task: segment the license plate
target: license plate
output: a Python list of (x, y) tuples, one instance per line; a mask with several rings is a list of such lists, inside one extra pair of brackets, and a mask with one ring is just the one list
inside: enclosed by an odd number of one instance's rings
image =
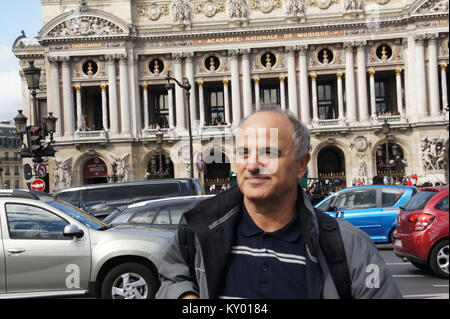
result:
[(402, 247), (402, 243), (400, 239), (395, 239), (394, 244), (394, 246)]

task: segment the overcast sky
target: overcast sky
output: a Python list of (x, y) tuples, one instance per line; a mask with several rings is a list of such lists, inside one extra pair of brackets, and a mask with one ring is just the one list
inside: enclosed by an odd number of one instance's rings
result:
[(27, 37), (36, 37), (42, 26), (42, 8), (40, 0), (17, 0), (11, 1), (1, 0), (0, 3), (0, 121), (12, 120), (17, 113), (17, 109), (21, 109), (21, 99), (19, 73), (19, 61), (12, 53), (12, 46), (16, 38), (21, 34), (21, 30), (25, 31)]

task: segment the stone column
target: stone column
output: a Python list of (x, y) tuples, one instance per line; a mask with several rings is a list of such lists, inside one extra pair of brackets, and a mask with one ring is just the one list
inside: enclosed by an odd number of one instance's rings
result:
[(198, 127), (198, 121), (197, 123), (198, 116), (196, 111), (197, 107), (196, 100), (197, 102), (196, 95), (195, 85), (194, 72), (194, 54), (193, 52), (189, 52), (187, 53), (186, 54), (186, 76), (188, 80), (192, 87), (190, 91), (190, 109), (191, 121), (192, 129), (194, 129)]
[(369, 118), (368, 103), (367, 90), (366, 67), (366, 50), (365, 52), (366, 45), (365, 41), (361, 41), (356, 44), (358, 45), (357, 50), (357, 62), (358, 72), (357, 70), (358, 78), (358, 93), (359, 115), (359, 121), (367, 121)]
[(258, 110), (261, 108), (261, 104), (260, 89), (260, 83), (259, 85), (260, 78), (253, 78), (255, 89), (255, 109)]
[(224, 81), (223, 79), (224, 91), (224, 104), (225, 120), (227, 124), (231, 124), (230, 114), (229, 95), (229, 82), (226, 78)]
[(128, 91), (129, 114), (129, 124), (131, 137), (137, 138), (139, 133), (138, 132), (141, 128), (140, 102), (140, 98), (138, 81), (137, 74), (135, 71), (135, 67), (137, 67), (137, 63), (138, 57), (130, 50), (128, 50), (127, 57), (127, 84), (129, 92)]
[(108, 115), (107, 108), (108, 108), (107, 101), (107, 93), (106, 88), (107, 90), (107, 85), (105, 84), (101, 84), (102, 105), (102, 124), (105, 131), (108, 131), (108, 118), (107, 113)]
[(130, 135), (130, 107), (129, 100), (128, 77), (128, 73), (127, 56), (122, 54), (119, 61), (120, 85), (120, 99), (121, 109), (120, 107), (121, 113), (121, 134)]
[(119, 134), (119, 115), (117, 95), (117, 85), (116, 68), (115, 55), (107, 55), (106, 58), (107, 62), (108, 78), (108, 84), (109, 104), (110, 126), (110, 132), (113, 134)]
[(204, 126), (205, 124), (205, 113), (204, 96), (203, 81), (198, 81), (199, 95), (199, 103), (200, 121), (200, 126)]
[(250, 63), (249, 59), (250, 49), (241, 49), (242, 57), (242, 83), (243, 93), (244, 113), (244, 117), (250, 115), (252, 111), (252, 92), (250, 72)]
[(82, 128), (83, 121), (82, 114), (82, 104), (81, 87), (80, 85), (76, 85), (75, 87), (76, 93), (76, 102), (77, 120), (77, 130), (81, 130)]
[(174, 105), (173, 94), (173, 90), (168, 90), (168, 95), (169, 113), (169, 128), (173, 128), (175, 127), (174, 114)]
[(54, 137), (60, 137), (62, 134), (62, 125), (60, 95), (59, 65), (59, 59), (56, 57), (49, 57), (48, 60), (47, 87), (47, 98), (48, 108), (49, 112), (53, 112), (53, 114), (58, 120), (56, 123), (56, 130), (54, 133)]
[(231, 61), (231, 69), (232, 103), (233, 126), (238, 126), (240, 122), (241, 118), (241, 113), (240, 90), (239, 67), (239, 55), (238, 50), (228, 50)]
[[(306, 58), (307, 54), (307, 45), (301, 45), (297, 48), (299, 48), (299, 71), (300, 77), (299, 81), (300, 89), (300, 101), (301, 117), (301, 121), (305, 124), (309, 124), (311, 120), (310, 109), (309, 92), (308, 83), (307, 62)], [(290, 105), (289, 108), (294, 114), (298, 119), (298, 113), (297, 109), (293, 109)]]
[(428, 49), (429, 53), (428, 55), (429, 59), (428, 68), (428, 79), (430, 103), (430, 116), (439, 116), (441, 112), (440, 111), (439, 83), (438, 67), (438, 63), (437, 40), (440, 34), (429, 34), (428, 37)]
[(406, 58), (405, 73), (405, 90), (406, 88), (405, 97), (405, 107), (408, 118), (415, 118), (417, 110), (416, 91), (416, 83), (415, 74), (416, 70), (415, 59), (415, 39), (413, 34), (410, 34), (404, 41), (404, 46), (406, 47), (405, 52), (407, 56)]
[(288, 99), (289, 109), (294, 109), (298, 110), (297, 84), (297, 79), (295, 59), (296, 48), (292, 46), (288, 46), (290, 47), (286, 47), (287, 60), (288, 76)]
[(142, 87), (142, 91), (143, 91), (142, 95), (143, 95), (144, 121), (144, 128), (148, 128), (149, 126), (149, 114), (148, 95), (148, 88), (147, 84), (143, 84)]
[[(184, 89), (175, 84), (175, 97), (176, 119), (176, 129), (185, 129), (185, 117), (184, 94)], [(182, 60), (182, 55), (183, 54), (179, 53), (172, 54), (174, 61), (174, 77), (181, 83), (183, 83)]]
[(415, 41), (416, 45), (416, 56), (415, 63), (416, 67), (415, 74), (415, 80), (416, 102), (417, 106), (416, 113), (416, 117), (419, 118), (428, 116), (427, 107), (426, 82), (425, 62), (424, 57), (424, 35), (416, 35)]
[(67, 137), (73, 136), (74, 132), (74, 124), (75, 126), (74, 117), (73, 92), (71, 81), (71, 72), (70, 68), (71, 66), (70, 57), (62, 57), (62, 68), (63, 90), (63, 95), (64, 117), (64, 135)]
[(287, 109), (286, 108), (286, 104), (285, 87), (285, 78), (284, 76), (280, 76), (279, 78), (280, 82), (280, 105), (283, 110)]
[(397, 109), (401, 116), (402, 114), (403, 116), (403, 108), (402, 89), (402, 84), (401, 77), (402, 69), (400, 68), (395, 70), (396, 74), (396, 86), (397, 104)]
[(369, 74), (370, 78), (369, 77), (370, 95), (370, 100), (371, 112), (373, 116), (376, 116), (376, 102), (375, 83), (375, 70), (369, 70)]
[(139, 81), (139, 56), (135, 54), (132, 55), (133, 58), (131, 70), (132, 70), (132, 80), (130, 80), (132, 84), (132, 94), (134, 95), (134, 99), (132, 99), (134, 112), (132, 121), (133, 127), (133, 138), (140, 138), (142, 133), (142, 120), (141, 99)]
[(351, 41), (346, 43), (344, 43), (345, 51), (346, 74), (345, 78), (346, 94), (347, 118), (348, 122), (356, 122), (357, 118), (355, 87), (354, 64), (353, 53), (353, 49), (354, 45)]
[(337, 85), (338, 103), (339, 120), (343, 120), (345, 119), (344, 108), (343, 91), (342, 80), (342, 73), (337, 73)]
[(317, 76), (314, 72), (312, 75), (311, 73), (311, 78), (312, 96), (313, 116), (313, 122), (315, 122), (319, 120), (318, 106), (317, 95), (317, 89), (316, 80)]
[(442, 106), (444, 111), (446, 110), (448, 106), (447, 89), (447, 85), (446, 72), (447, 64), (442, 64), (440, 65), (441, 69), (441, 82), (442, 100)]

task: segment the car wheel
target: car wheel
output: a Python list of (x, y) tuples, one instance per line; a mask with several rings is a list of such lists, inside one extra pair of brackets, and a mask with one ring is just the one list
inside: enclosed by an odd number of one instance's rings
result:
[(151, 271), (144, 265), (137, 263), (124, 263), (113, 268), (108, 272), (103, 281), (101, 288), (101, 297), (104, 299), (153, 299), (157, 290), (157, 282)]
[(389, 243), (393, 245), (394, 243), (395, 237), (394, 239), (395, 226), (390, 232), (388, 236)]
[(441, 278), (448, 279), (449, 277), (449, 240), (444, 240), (436, 245), (432, 250), (430, 256), (430, 266), (433, 271), (437, 276)]

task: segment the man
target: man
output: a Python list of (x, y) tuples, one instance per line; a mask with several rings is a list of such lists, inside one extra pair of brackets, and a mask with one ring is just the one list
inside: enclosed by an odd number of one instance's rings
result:
[[(310, 140), (308, 130), (290, 112), (277, 109), (259, 110), (244, 120), (237, 138), (238, 185), (210, 199), (204, 200), (183, 216), (179, 229), (160, 266), (161, 287), (156, 297), (163, 298), (339, 298), (338, 288), (334, 282), (320, 242), (319, 231), (318, 217), (326, 214), (315, 211), (306, 195), (298, 185), (298, 179), (303, 176), (310, 158)], [(348, 267), (349, 287), (352, 298), (400, 298), (401, 295), (386, 266), (369, 237), (357, 228), (344, 221), (338, 221)]]

